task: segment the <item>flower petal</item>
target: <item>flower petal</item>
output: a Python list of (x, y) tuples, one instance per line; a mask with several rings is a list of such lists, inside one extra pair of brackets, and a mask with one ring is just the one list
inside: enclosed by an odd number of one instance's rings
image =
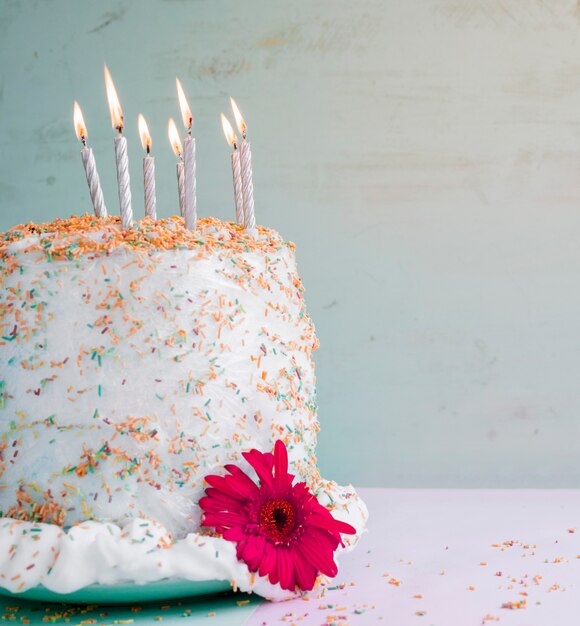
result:
[(260, 480), (261, 485), (272, 486), (273, 482), (272, 470), (273, 458), (271, 454), (264, 454), (254, 449), (247, 452), (242, 453), (243, 456), (256, 472)]
[(280, 487), (291, 485), (292, 478), (288, 473), (288, 455), (286, 447), (282, 440), (277, 440), (274, 449), (274, 475), (275, 484)]
[(229, 541), (238, 542), (242, 540), (247, 536), (242, 526), (235, 526), (228, 529), (223, 532), (223, 538)]
[(237, 477), (230, 476), (207, 475), (204, 480), (211, 486), (228, 495), (239, 500), (243, 500), (247, 499), (243, 494), (244, 486)]
[(231, 497), (213, 488), (208, 488), (206, 491), (206, 496), (200, 500), (200, 505), (204, 510), (221, 511), (240, 511), (245, 506), (244, 502)]
[(221, 511), (217, 513), (211, 512), (206, 512), (202, 523), (207, 526), (213, 526), (225, 528), (244, 525), (250, 522), (250, 521), (247, 517), (240, 513), (234, 512)]
[(312, 565), (319, 571), (327, 576), (334, 577), (338, 573), (338, 569), (333, 557), (334, 550), (338, 542), (334, 545), (329, 541), (333, 538), (328, 534), (311, 527), (308, 533), (304, 534), (299, 541), (295, 543), (296, 546)]
[(213, 513), (203, 513), (201, 517), (201, 526), (214, 527), (218, 532), (223, 534), (228, 528), (228, 526), (222, 526), (220, 516)]
[(227, 471), (237, 480), (236, 486), (239, 492), (240, 497), (251, 499), (258, 495), (259, 491), (258, 487), (247, 474), (245, 474), (239, 467), (229, 464), (224, 466)]
[(318, 512), (310, 514), (307, 518), (307, 523), (316, 527), (328, 530), (333, 533), (356, 534), (356, 530), (351, 525), (336, 519), (329, 513), (329, 516), (322, 515)]
[(258, 570), (260, 576), (265, 576), (270, 574), (276, 567), (276, 550), (274, 546), (267, 540), (264, 547), (264, 554)]
[(236, 556), (239, 561), (243, 561), (242, 554), (243, 556), (243, 551), (247, 542), (248, 537), (244, 536), (241, 540), (237, 542), (236, 547)]
[(293, 591), (296, 585), (294, 571), (294, 565), (292, 553), (286, 546), (281, 546), (277, 548), (277, 556), (280, 585), (283, 589)]
[(300, 551), (295, 545), (292, 547), (293, 553), (294, 566), (297, 584), (301, 590), (306, 591), (311, 590), (314, 586), (318, 573), (316, 569)]
[(264, 552), (266, 540), (262, 535), (253, 535), (249, 536), (242, 551), (242, 559), (247, 565), (250, 571), (254, 572), (257, 571), (262, 559)]
[(299, 500), (304, 511), (309, 512), (318, 511), (320, 508), (328, 510), (320, 504), (314, 494), (310, 491), (305, 483), (299, 482), (292, 486), (294, 496)]

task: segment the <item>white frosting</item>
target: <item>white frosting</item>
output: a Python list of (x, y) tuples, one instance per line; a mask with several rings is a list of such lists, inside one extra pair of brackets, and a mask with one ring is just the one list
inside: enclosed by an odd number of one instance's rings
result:
[[(224, 472), (223, 466), (231, 462), (252, 473), (240, 453), (253, 448), (268, 452), (276, 439), (283, 438), (289, 451), (290, 471), (316, 491), (327, 506), (351, 524), (367, 515), (355, 493), (319, 479), (314, 448), (318, 429), (312, 352), (317, 346), (313, 325), (306, 311), (292, 245), (284, 242), (277, 233), (262, 228), (250, 235), (232, 224), (200, 219), (198, 232), (185, 231), (178, 218), (156, 222), (144, 220), (126, 238), (113, 219), (97, 221), (93, 228), (87, 216), (85, 230), (59, 223), (38, 234), (27, 231), (0, 244), (0, 512), (24, 518), (46, 506), (60, 512), (62, 524), (73, 527), (66, 533), (43, 523), (41, 533), (28, 533), (26, 524), (3, 524), (0, 531), (2, 546), (19, 532), (19, 554), (0, 564), (1, 583), (14, 590), (9, 572), (28, 565), (29, 552), (38, 541), (45, 547), (27, 579), (62, 592), (89, 584), (129, 580), (143, 582), (168, 577), (235, 579), (242, 589), (249, 579), (229, 542), (200, 536), (199, 500), (204, 491), (203, 476)], [(147, 520), (149, 535), (140, 531), (142, 520)], [(53, 548), (59, 555), (53, 567)], [(160, 543), (171, 548), (150, 548)], [(216, 546), (222, 557), (214, 559)]]

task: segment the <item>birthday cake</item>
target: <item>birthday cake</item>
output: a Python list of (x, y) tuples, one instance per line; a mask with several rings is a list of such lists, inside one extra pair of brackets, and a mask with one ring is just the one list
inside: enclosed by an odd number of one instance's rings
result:
[(63, 594), (94, 584), (143, 583), (164, 579), (229, 580), (239, 588), (277, 599), (313, 587), (322, 576), (336, 575), (335, 553), (354, 547), (363, 531), (368, 511), (353, 489), (320, 478), (316, 463), (317, 412), (312, 354), (318, 344), (303, 298), (303, 288), (296, 268), (293, 244), (285, 242), (275, 231), (259, 227), (253, 237), (240, 226), (212, 219), (199, 219), (196, 231), (185, 229), (182, 217), (154, 220), (145, 217), (127, 231), (116, 217), (97, 218), (87, 215), (45, 224), (18, 226), (0, 236), (0, 587), (16, 593), (38, 586)]

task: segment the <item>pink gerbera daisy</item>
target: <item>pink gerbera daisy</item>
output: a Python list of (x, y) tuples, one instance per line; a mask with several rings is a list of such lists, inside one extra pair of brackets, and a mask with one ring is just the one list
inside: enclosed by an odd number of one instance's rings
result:
[(202, 524), (216, 529), (224, 538), (237, 543), (237, 558), (245, 562), (251, 572), (257, 572), (262, 576), (267, 576), (272, 584), (279, 584), (283, 589), (295, 590), (296, 586), (303, 590), (312, 590), (319, 573), (332, 577), (338, 572), (333, 553), (341, 542), (340, 533), (355, 534), (355, 528), (335, 519), (328, 510), (317, 501), (304, 482), (293, 484), (294, 476), (288, 473), (288, 455), (284, 443), (279, 440), (275, 442), (274, 454), (262, 453), (255, 449), (242, 454), (259, 476), (259, 486), (238, 467), (230, 464), (224, 467), (230, 474), (225, 476), (210, 475), (205, 478), (210, 487), (206, 489), (206, 495), (198, 502), (203, 511)]

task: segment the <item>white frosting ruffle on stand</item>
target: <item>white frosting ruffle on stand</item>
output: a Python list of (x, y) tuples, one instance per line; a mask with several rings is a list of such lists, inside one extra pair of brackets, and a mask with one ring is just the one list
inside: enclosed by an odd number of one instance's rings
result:
[[(225, 580), (242, 591), (255, 593), (273, 600), (287, 599), (296, 595), (249, 571), (246, 565), (236, 558), (236, 544), (225, 539), (193, 532), (172, 544), (170, 535), (162, 525), (145, 519), (134, 518), (121, 527), (113, 523), (86, 521), (75, 525), (66, 531), (56, 525), (2, 518), (0, 524), (0, 586), (15, 594), (40, 586), (56, 593), (67, 594), (95, 584), (108, 585), (131, 582), (140, 585), (167, 579), (183, 579), (192, 581)], [(339, 548), (337, 555), (353, 548), (362, 534), (368, 514), (364, 504), (350, 487), (344, 488), (328, 482), (324, 495), (319, 496), (321, 501), (333, 500), (333, 516), (354, 525), (358, 533), (354, 536), (343, 536), (345, 548)]]

